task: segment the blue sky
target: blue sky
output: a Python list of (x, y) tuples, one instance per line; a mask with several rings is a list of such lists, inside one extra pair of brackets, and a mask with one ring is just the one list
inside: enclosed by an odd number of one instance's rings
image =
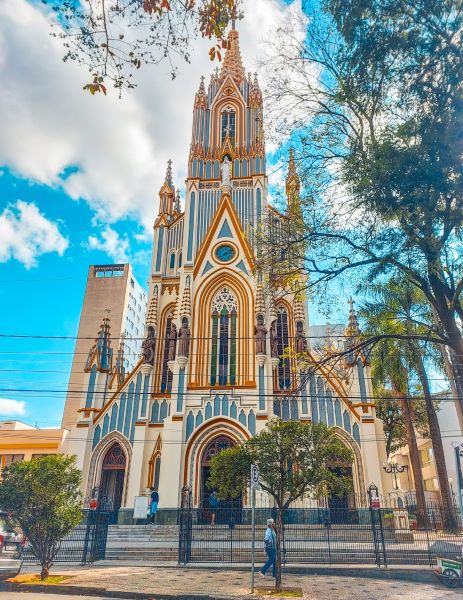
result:
[[(202, 73), (208, 76), (213, 66), (206, 55), (210, 42), (199, 40), (193, 47), (192, 63), (181, 65), (178, 77), (172, 82), (167, 64), (141, 70), (138, 78), (139, 88), (120, 99), (111, 90), (108, 97), (90, 95), (81, 90), (89, 75), (73, 64), (63, 64), (60, 42), (49, 37), (49, 21), (43, 5), (25, 0), (4, 0), (0, 4), (0, 79), (5, 82), (0, 99), (0, 312), (0, 334), (22, 336), (76, 336), (88, 264), (130, 260), (139, 283), (146, 286), (151, 248), (151, 226), (157, 210), (157, 191), (162, 183), (168, 158), (173, 158), (175, 180), (181, 188), (186, 175), (193, 100)], [(0, 419), (15, 417), (42, 427), (59, 426), (75, 340), (0, 337)], [(253, 70), (263, 50), (262, 40), (269, 31), (300, 11), (300, 4), (267, 0), (250, 0), (245, 3), (246, 20), (239, 24), (242, 55), (246, 68)], [(280, 185), (285, 172), (276, 160), (269, 166), (272, 185)], [(312, 322), (324, 321), (313, 306)], [(339, 312), (346, 314), (345, 297)], [(255, 30), (256, 21), (259, 25), (259, 35)]]

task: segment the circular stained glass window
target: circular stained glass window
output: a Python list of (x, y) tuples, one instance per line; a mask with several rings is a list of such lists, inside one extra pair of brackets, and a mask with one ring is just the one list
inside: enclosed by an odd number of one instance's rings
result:
[(219, 246), (216, 251), (216, 255), (217, 259), (223, 262), (227, 262), (231, 261), (234, 257), (235, 255), (235, 251), (234, 247), (228, 244), (224, 244), (220, 246)]

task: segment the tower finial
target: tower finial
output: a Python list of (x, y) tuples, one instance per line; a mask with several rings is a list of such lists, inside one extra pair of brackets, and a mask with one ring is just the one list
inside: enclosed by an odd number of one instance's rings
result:
[(172, 161), (170, 158), (167, 163), (167, 168), (166, 172), (165, 181), (172, 189)]
[(239, 86), (245, 77), (245, 71), (242, 62), (239, 45), (239, 35), (237, 30), (233, 26), (228, 35), (227, 42), (228, 46), (224, 58), (220, 75), (222, 79), (229, 74)]

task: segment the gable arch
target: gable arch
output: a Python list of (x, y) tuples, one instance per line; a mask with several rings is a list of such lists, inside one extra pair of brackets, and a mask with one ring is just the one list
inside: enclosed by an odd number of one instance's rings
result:
[(124, 479), (122, 506), (126, 506), (127, 486), (131, 465), (132, 449), (127, 439), (120, 432), (114, 431), (103, 438), (96, 446), (92, 453), (89, 468), (86, 491), (86, 495), (90, 495), (92, 489), (100, 483), (103, 464), (104, 459), (108, 450), (116, 443), (121, 447), (125, 455), (126, 461), (126, 465)]
[(212, 313), (211, 309), (213, 300), (222, 287), (228, 287), (236, 300), (237, 323), (236, 328), (236, 386), (244, 386), (255, 385), (255, 379), (253, 353), (253, 327), (252, 316), (254, 312), (254, 297), (250, 286), (244, 277), (228, 268), (222, 268), (219, 273), (212, 274), (203, 281), (195, 292), (193, 300), (195, 316), (192, 325), (192, 337), (197, 346), (192, 353), (192, 366), (190, 372), (190, 385), (207, 387), (209, 380), (211, 359)]
[(228, 436), (236, 445), (240, 445), (251, 438), (249, 434), (241, 424), (222, 417), (218, 417), (203, 423), (195, 432), (187, 445), (185, 452), (183, 475), (183, 485), (189, 486), (192, 492), (195, 504), (198, 504), (199, 494), (199, 486), (200, 466), (204, 451), (212, 440), (220, 436)]
[(358, 443), (354, 439), (354, 438), (343, 429), (335, 425), (332, 429), (337, 437), (350, 449), (353, 455), (353, 469), (352, 469), (354, 484), (354, 492), (360, 496), (361, 499), (366, 498), (366, 488), (363, 474), (364, 472), (362, 456)]

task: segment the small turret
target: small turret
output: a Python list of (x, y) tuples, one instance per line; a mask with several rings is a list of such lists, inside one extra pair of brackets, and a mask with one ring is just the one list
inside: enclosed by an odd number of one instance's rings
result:
[(173, 185), (172, 168), (172, 160), (169, 159), (167, 165), (165, 180), (163, 185), (159, 193), (160, 198), (159, 207), (159, 215), (163, 215), (172, 216), (174, 211), (175, 186)]

